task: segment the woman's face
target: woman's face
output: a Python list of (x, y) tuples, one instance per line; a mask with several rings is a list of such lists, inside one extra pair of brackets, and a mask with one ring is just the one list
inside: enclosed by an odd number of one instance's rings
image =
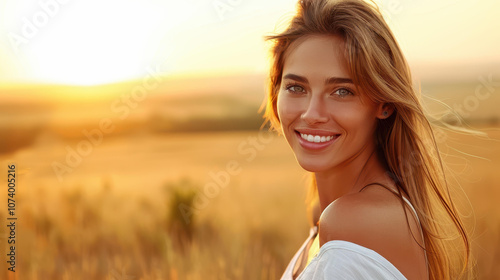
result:
[(277, 104), (278, 114), (284, 135), (294, 152), (298, 162), (305, 169), (312, 172), (319, 172), (326, 171), (350, 162), (363, 153), (371, 153), (374, 148), (374, 134), (377, 118), (382, 116), (382, 105), (378, 105), (371, 101), (364, 93), (357, 90), (350, 77), (347, 64), (343, 55), (344, 51), (344, 41), (341, 37), (321, 35), (311, 35), (299, 39), (290, 46), (286, 53), (281, 86), (278, 96)]

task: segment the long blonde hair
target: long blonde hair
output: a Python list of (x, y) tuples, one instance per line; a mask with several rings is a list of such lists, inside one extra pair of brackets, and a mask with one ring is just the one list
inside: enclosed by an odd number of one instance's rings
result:
[[(265, 117), (274, 129), (279, 130), (279, 120), (277, 112), (277, 98), (280, 88), (286, 49), (297, 39), (310, 34), (341, 35), (345, 41), (345, 54), (352, 80), (375, 102), (392, 104), (396, 111), (387, 119), (379, 121), (376, 133), (377, 149), (390, 175), (401, 190), (407, 195), (417, 211), (423, 232), (426, 253), (428, 258), (430, 279), (455, 279), (466, 273), (470, 254), (470, 243), (468, 235), (450, 196), (442, 162), (434, 136), (432, 127), (425, 115), (420, 100), (419, 92), (413, 88), (410, 70), (400, 48), (377, 6), (360, 0), (333, 1), (323, 0), (306, 0), (298, 2), (298, 11), (285, 31), (269, 37), (274, 43), (272, 50), (272, 57)], [(309, 202), (313, 201), (317, 195), (316, 186), (313, 182)]]

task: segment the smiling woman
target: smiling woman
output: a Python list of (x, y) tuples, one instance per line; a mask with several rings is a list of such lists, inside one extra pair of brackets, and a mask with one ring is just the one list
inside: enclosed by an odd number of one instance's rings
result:
[[(277, 105), (279, 118), (283, 124), (290, 124), (283, 132), (293, 147), (299, 162), (303, 168), (309, 171), (319, 171), (331, 167), (326, 161), (342, 161), (347, 159), (338, 156), (334, 157), (325, 157), (325, 149), (330, 146), (334, 149), (341, 149), (348, 154), (350, 150), (362, 149), (369, 150), (374, 148), (364, 141), (374, 133), (377, 117), (386, 118), (381, 114), (391, 109), (385, 104), (376, 104), (365, 95), (357, 91), (348, 71), (347, 64), (342, 54), (344, 46), (343, 39), (338, 36), (304, 36), (291, 45), (283, 70), (283, 86), (278, 97)], [(329, 117), (335, 119), (336, 127), (311, 129), (315, 123), (327, 121)], [(307, 94), (312, 92), (322, 93), (314, 97)], [(300, 145), (307, 149), (299, 149)]]
[(409, 67), (397, 42), (377, 6), (372, 2), (360, 0), (303, 0), (298, 2), (298, 11), (286, 30), (268, 38), (274, 41), (269, 90), (265, 115), (275, 129), (283, 133), (300, 166), (313, 174), (309, 203), (312, 224), (310, 236), (292, 259), (281, 280), (352, 279), (457, 279), (467, 276), (470, 250), (469, 238), (452, 200), (432, 128), (424, 113), (417, 91), (413, 88)]

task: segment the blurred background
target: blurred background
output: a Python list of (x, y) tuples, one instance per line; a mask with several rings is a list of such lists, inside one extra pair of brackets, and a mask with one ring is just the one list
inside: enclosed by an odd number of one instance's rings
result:
[[(0, 279), (278, 279), (294, 253), (309, 233), (304, 203), (308, 174), (299, 168), (283, 137), (259, 129), (263, 120), (258, 111), (265, 96), (269, 44), (262, 38), (282, 28), (294, 13), (296, 1), (188, 0), (184, 1), (122, 0), (0, 0), (0, 171), (5, 188), (0, 193), (0, 254)], [(500, 18), (500, 2), (493, 0), (379, 0), (379, 5), (400, 43), (412, 68), (416, 84), (420, 85), (424, 104), (430, 115), (441, 116), (449, 123), (458, 125), (459, 115), (472, 128), (487, 136), (473, 136), (437, 128), (436, 133), (454, 190), (465, 193), (469, 200), (459, 200), (459, 206), (471, 232), (478, 279), (500, 279), (500, 239), (499, 171), (500, 163)], [(16, 273), (8, 273), (7, 190), (8, 164), (15, 164), (17, 173), (16, 202)]]

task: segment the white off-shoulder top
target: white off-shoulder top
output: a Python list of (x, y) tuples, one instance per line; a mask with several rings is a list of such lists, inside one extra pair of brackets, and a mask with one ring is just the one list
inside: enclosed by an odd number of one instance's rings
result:
[(391, 263), (375, 251), (348, 241), (334, 240), (326, 243), (321, 247), (319, 252), (310, 262), (296, 280), (318, 280), (322, 279), (355, 280), (365, 279), (404, 280), (406, 279), (402, 273)]
[[(407, 278), (389, 261), (375, 251), (351, 242), (340, 240), (333, 240), (323, 244), (316, 256), (315, 255), (297, 278), (297, 280), (328, 280), (326, 279), (345, 280), (373, 279), (388, 280), (406, 280)], [(295, 267), (301, 254), (306, 250), (307, 246), (317, 236), (317, 227), (312, 227), (308, 238), (292, 259), (280, 280), (292, 280)], [(409, 201), (403, 197), (404, 200), (418, 219), (417, 213)]]

